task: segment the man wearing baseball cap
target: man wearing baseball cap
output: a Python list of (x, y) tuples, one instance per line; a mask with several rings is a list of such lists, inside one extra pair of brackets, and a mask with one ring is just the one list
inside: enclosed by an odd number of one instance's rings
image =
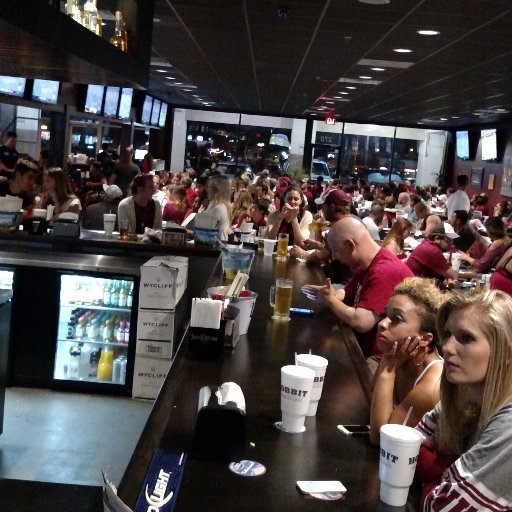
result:
[[(83, 229), (104, 230), (104, 224), (103, 215), (106, 213), (117, 213), (118, 206), (123, 194), (121, 189), (116, 185), (111, 185), (103, 184), (103, 188), (104, 192), (102, 200), (100, 202), (89, 205), (85, 210), (84, 216), (82, 222)], [(117, 219), (116, 221), (116, 231), (117, 229)]]

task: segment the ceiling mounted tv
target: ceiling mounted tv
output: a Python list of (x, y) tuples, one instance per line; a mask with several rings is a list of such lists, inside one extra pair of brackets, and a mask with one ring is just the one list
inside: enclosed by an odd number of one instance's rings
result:
[(56, 104), (58, 99), (59, 88), (60, 84), (59, 81), (48, 80), (38, 79), (34, 79), (33, 83), (32, 94), (32, 100), (34, 101), (51, 104)]
[(486, 129), (481, 131), (481, 148), (482, 152), (481, 155), (481, 159), (485, 161), (497, 160), (497, 142), (496, 129)]
[(93, 84), (87, 86), (87, 92), (84, 110), (86, 112), (94, 114), (101, 115), (102, 111), (102, 108), (104, 92), (105, 87), (102, 85), (91, 85)]
[(166, 121), (167, 112), (168, 108), (168, 104), (164, 102), (162, 102), (158, 123), (158, 126), (162, 128), (165, 127)]
[(107, 86), (105, 93), (105, 98), (103, 110), (103, 115), (107, 117), (116, 117), (118, 108), (120, 93), (120, 87), (111, 86)]
[(465, 131), (456, 131), (456, 155), (458, 159), (465, 160), (470, 160), (469, 141), (469, 134), (467, 130)]
[(146, 95), (144, 100), (141, 117), (141, 123), (146, 125), (150, 124), (153, 102), (153, 98), (150, 96)]
[(150, 124), (154, 126), (157, 126), (158, 124), (161, 106), (161, 101), (157, 99), (154, 99), (153, 104), (153, 106), (151, 116), (151, 120)]
[(7, 95), (18, 97), (23, 97), (25, 92), (26, 80), (25, 78), (6, 76), (0, 76), (0, 93)]
[(130, 117), (133, 95), (133, 88), (125, 88), (123, 87), (121, 91), (118, 114), (118, 119), (125, 120), (131, 119)]

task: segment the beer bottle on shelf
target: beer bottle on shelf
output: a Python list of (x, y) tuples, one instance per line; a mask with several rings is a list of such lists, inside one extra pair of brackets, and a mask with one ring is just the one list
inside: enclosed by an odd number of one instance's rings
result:
[(126, 288), (123, 281), (121, 284), (119, 292), (119, 301), (118, 303), (119, 307), (126, 307), (127, 305), (127, 293)]
[(103, 291), (103, 305), (106, 306), (110, 305), (111, 301), (111, 294), (110, 285), (109, 283), (106, 279), (104, 284)]
[(113, 288), (113, 292), (111, 289), (111, 305), (114, 307), (118, 307), (119, 305), (119, 290), (117, 284), (114, 282), (112, 286)]
[(93, 0), (93, 2), (95, 6), (97, 11), (96, 22), (96, 35), (100, 37), (102, 37), (102, 27), (103, 21), (102, 17), (100, 13), (97, 9), (97, 4), (96, 0)]
[(126, 306), (129, 308), (132, 308), (133, 304), (133, 283), (132, 281), (129, 285), (129, 288), (127, 296), (127, 302)]
[(115, 26), (115, 30), (114, 34), (110, 39), (110, 43), (123, 52), (127, 52), (127, 44), (126, 31), (124, 28), (124, 24), (122, 15), (122, 11), (116, 11), (115, 16), (116, 23)]
[(117, 327), (116, 334), (116, 342), (120, 344), (124, 344), (124, 330), (125, 322), (122, 320), (120, 320)]
[(125, 322), (124, 333), (124, 344), (127, 345), (129, 344), (130, 326), (130, 322), (128, 321)]

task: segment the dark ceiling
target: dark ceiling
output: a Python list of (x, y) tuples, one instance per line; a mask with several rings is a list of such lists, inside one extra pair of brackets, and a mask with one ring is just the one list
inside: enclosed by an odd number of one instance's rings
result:
[[(510, 39), (512, 24), (512, 2), (508, 0), (391, 0), (387, 5), (371, 5), (353, 0), (156, 0), (150, 85), (151, 93), (176, 105), (298, 117), (325, 116), (326, 111), (333, 110), (339, 120), (405, 125), (422, 124), (441, 128), (495, 122), (512, 118), (512, 46)], [(416, 32), (423, 29), (440, 31), (438, 35), (420, 35)], [(396, 53), (395, 48), (411, 49), (413, 53)], [(278, 16), (279, 8), (287, 12), (287, 16)]]

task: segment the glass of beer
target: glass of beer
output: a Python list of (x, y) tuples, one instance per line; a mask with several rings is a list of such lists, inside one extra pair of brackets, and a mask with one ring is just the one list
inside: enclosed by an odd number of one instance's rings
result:
[(128, 227), (129, 227), (129, 223), (128, 219), (119, 219), (119, 225), (120, 239), (122, 240), (126, 240), (129, 238)]
[(275, 285), (272, 285), (270, 292), (270, 304), (274, 309), (274, 314), (273, 319), (290, 321), (291, 295), (292, 297), (293, 281), (290, 279), (278, 278)]
[(286, 233), (279, 233), (278, 235), (277, 256), (279, 258), (286, 258), (288, 254), (288, 249), (289, 235)]

